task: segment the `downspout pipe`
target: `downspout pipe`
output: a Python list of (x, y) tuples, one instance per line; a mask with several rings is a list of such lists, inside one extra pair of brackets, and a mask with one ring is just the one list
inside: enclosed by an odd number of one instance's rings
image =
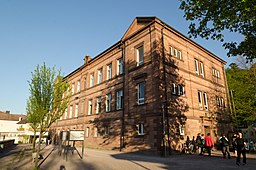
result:
[(122, 54), (123, 66), (123, 76), (122, 74), (123, 80), (123, 93), (122, 108), (121, 124), (120, 140), (120, 153), (124, 147), (124, 133), (125, 125), (124, 121), (125, 117), (124, 110), (125, 112), (124, 107), (124, 105), (125, 101), (124, 103), (125, 99), (124, 101), (125, 95), (124, 96), (125, 92), (125, 64), (126, 66), (125, 61), (125, 42), (121, 41)]

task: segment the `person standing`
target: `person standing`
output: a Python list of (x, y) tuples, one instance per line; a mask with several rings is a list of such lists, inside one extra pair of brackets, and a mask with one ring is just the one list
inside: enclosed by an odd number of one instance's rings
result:
[(224, 135), (226, 134), (222, 134), (222, 135), (219, 139), (220, 145), (222, 149), (223, 158), (227, 158), (226, 157), (227, 154), (229, 160), (231, 157), (230, 158), (229, 146), (229, 142), (226, 136)]
[(239, 166), (240, 166), (241, 153), (243, 156), (243, 164), (241, 165), (245, 165), (246, 163), (246, 155), (245, 142), (243, 138), (242, 137), (242, 133), (240, 132), (239, 131), (238, 136), (235, 141), (237, 152), (236, 164)]
[(196, 144), (198, 148), (199, 155), (202, 155), (203, 147), (203, 145), (202, 140), (200, 135), (201, 135), (199, 132), (196, 138)]
[(210, 134), (209, 132), (205, 138), (205, 147), (207, 151), (209, 156), (211, 156), (211, 150), (213, 146), (213, 142), (211, 137)]

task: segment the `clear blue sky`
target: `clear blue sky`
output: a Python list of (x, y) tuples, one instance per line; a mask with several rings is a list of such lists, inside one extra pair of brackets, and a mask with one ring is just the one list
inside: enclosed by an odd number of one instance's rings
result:
[[(119, 0), (87, 0), (13, 0), (0, 0), (0, 76), (1, 80), (0, 87), (0, 111), (4, 111), (8, 110), (12, 113), (20, 113), (25, 114), (26, 110), (26, 101), (29, 95), (29, 89), (28, 82), (31, 78), (31, 73), (35, 68), (37, 64), (41, 65), (45, 62), (47, 66), (61, 68), (65, 76), (83, 64), (83, 57), (86, 55), (95, 56), (120, 40), (136, 16), (155, 16), (157, 17), (183, 34), (187, 36), (189, 22), (183, 18), (183, 11), (179, 10), (179, 0), (162, 0), (158, 1), (152, 0), (129, 0), (125, 1)], [(226, 53), (220, 42), (208, 40), (197, 39), (193, 40), (229, 63), (234, 59), (226, 57)], [(232, 39), (234, 36), (227, 35)]]

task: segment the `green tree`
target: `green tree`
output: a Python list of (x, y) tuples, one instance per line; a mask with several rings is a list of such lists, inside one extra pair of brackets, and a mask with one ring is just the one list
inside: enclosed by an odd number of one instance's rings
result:
[[(48, 130), (52, 123), (59, 119), (65, 111), (69, 104), (69, 91), (68, 93), (69, 86), (68, 82), (60, 75), (60, 69), (58, 72), (57, 77), (56, 74), (55, 67), (51, 68), (46, 67), (45, 63), (41, 66), (38, 65), (32, 74), (32, 78), (29, 84), (30, 96), (27, 105), (28, 116), (30, 121), (30, 124), (35, 125), (34, 130), (38, 129), (39, 133), (39, 145), (38, 143), (36, 158), (38, 158), (39, 153), (40, 149), (40, 142), (44, 133)], [(38, 163), (38, 159), (35, 160), (35, 168), (37, 168)]]
[(256, 70), (255, 64), (251, 64), (249, 68), (247, 69), (241, 69), (237, 64), (233, 63), (232, 63), (229, 68), (226, 69), (228, 85), (230, 90), (232, 90), (234, 99), (234, 106), (232, 107), (235, 107), (234, 120), (237, 120), (236, 125), (243, 126), (247, 126), (256, 121), (256, 74), (255, 70)]
[[(191, 21), (189, 28), (189, 33), (190, 37), (195, 37), (199, 36), (203, 38), (217, 40), (223, 42), (223, 46), (228, 50), (228, 56), (244, 56), (249, 61), (253, 60), (256, 56), (256, 0), (216, 0), (212, 1), (198, 0), (180, 0), (181, 2), (180, 8), (185, 12), (184, 16), (187, 20)], [(240, 42), (224, 42), (224, 37), (223, 30), (227, 30), (231, 32), (235, 32), (242, 35), (245, 38)]]

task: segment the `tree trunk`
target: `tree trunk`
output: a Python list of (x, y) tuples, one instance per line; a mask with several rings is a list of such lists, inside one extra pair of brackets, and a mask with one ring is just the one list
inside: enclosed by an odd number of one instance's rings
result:
[(36, 135), (36, 131), (34, 131), (34, 134), (32, 142), (32, 150), (34, 153), (35, 149), (35, 145)]
[(39, 160), (38, 159), (41, 147), (41, 142), (42, 134), (42, 130), (40, 127), (39, 140), (39, 141), (36, 154), (35, 163), (35, 167), (33, 168), (37, 169), (38, 168), (37, 165), (38, 167), (38, 162)]

